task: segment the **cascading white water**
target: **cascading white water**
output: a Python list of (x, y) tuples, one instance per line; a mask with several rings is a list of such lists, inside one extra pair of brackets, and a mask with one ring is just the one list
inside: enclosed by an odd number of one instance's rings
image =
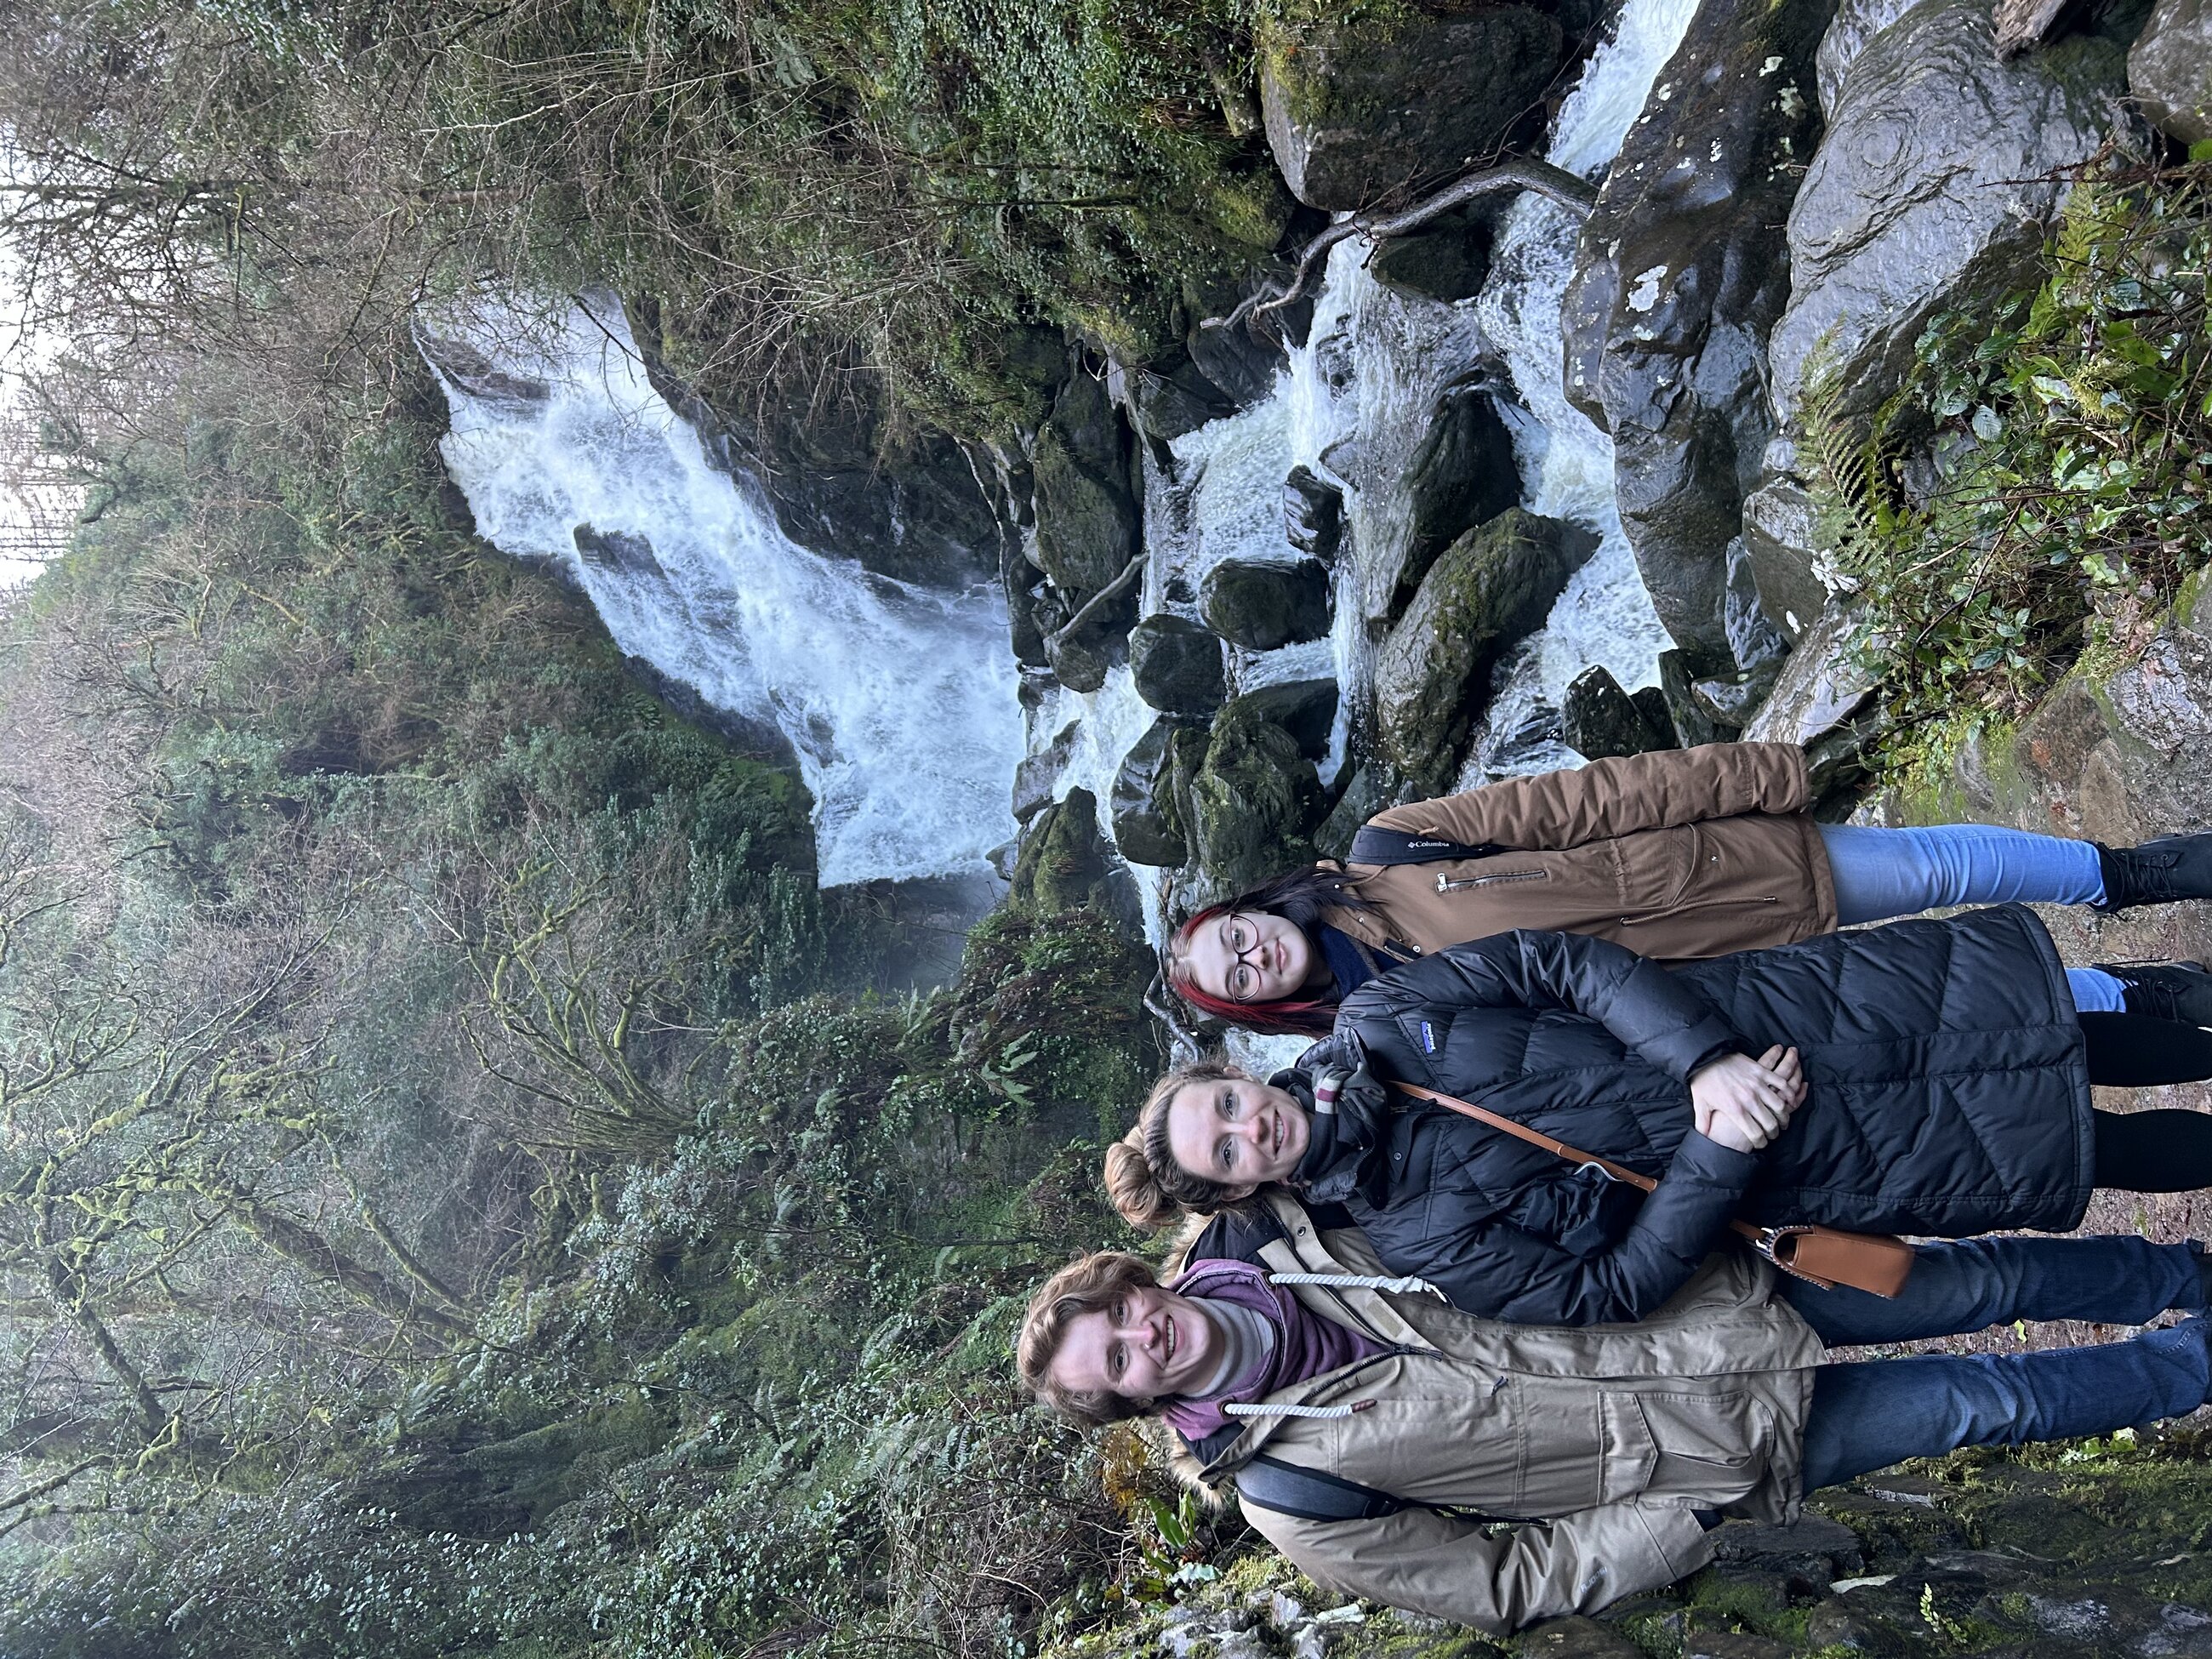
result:
[[(1601, 536), (1600, 549), (1568, 583), (1541, 633), (1525, 643), (1509, 666), (1461, 782), (1468, 787), (1503, 765), (1522, 770), (1578, 763), (1574, 751), (1557, 744), (1502, 753), (1540, 702), (1555, 705), (1570, 681), (1589, 665), (1604, 665), (1627, 690), (1656, 683), (1657, 655), (1673, 644), (1652, 608), (1620, 524), (1613, 489), (1613, 448), (1608, 438), (1567, 401), (1564, 389), (1560, 307), (1572, 270), (1580, 219), (1547, 199), (1524, 193), (1506, 213), (1494, 247), (1492, 273), (1474, 305), (1486, 338), (1505, 359), (1530, 420), (1513, 423), (1528, 509), (1581, 524)], [(1555, 119), (1546, 159), (1586, 179), (1598, 177), (1616, 155), (1695, 11), (1695, 0), (1630, 0), (1613, 40), (1599, 47)]]
[[(763, 506), (710, 462), (697, 433), (653, 389), (617, 307), (573, 311), (549, 336), (526, 346), (471, 328), (467, 343), (495, 365), (495, 376), (467, 384), (441, 368), (453, 426), (441, 449), (485, 538), (508, 553), (558, 562), (582, 585), (620, 647), (695, 688), (712, 704), (776, 727), (792, 742), (813, 799), (821, 884), (976, 872), (1014, 830), (1009, 795), (1024, 738), (1003, 595), (988, 584), (952, 594), (896, 582), (792, 543)], [(586, 526), (611, 553), (585, 557), (576, 535)]]

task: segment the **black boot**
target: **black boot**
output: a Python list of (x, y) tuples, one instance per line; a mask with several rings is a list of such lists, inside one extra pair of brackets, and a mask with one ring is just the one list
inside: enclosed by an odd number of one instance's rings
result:
[(2212, 972), (2195, 961), (2148, 963), (2097, 963), (2094, 968), (2122, 981), (2125, 1012), (2201, 1027), (2212, 1028)]
[(2112, 848), (2096, 842), (2105, 891), (2105, 899), (2093, 908), (2107, 914), (2137, 905), (2189, 899), (2212, 899), (2212, 834), (2199, 833), (2162, 836), (2131, 848)]

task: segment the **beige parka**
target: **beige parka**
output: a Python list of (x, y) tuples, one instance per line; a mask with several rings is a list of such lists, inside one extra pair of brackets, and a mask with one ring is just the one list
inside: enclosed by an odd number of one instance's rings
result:
[[(1182, 1478), (1219, 1493), (1238, 1468), (1260, 1454), (1335, 1475), (1417, 1504), (1462, 1508), (1522, 1522), (1502, 1529), (1420, 1506), (1376, 1520), (1312, 1521), (1253, 1504), (1243, 1506), (1251, 1524), (1320, 1584), (1499, 1634), (1674, 1581), (1705, 1565), (1711, 1548), (1694, 1508), (1782, 1522), (1799, 1511), (1803, 1423), (1823, 1345), (1796, 1312), (1772, 1296), (1773, 1270), (1745, 1250), (1712, 1255), (1689, 1285), (1650, 1318), (1635, 1325), (1539, 1328), (1474, 1318), (1428, 1296), (1304, 1285), (1291, 1287), (1309, 1309), (1389, 1346), (1391, 1351), (1297, 1383), (1255, 1403), (1237, 1440), (1202, 1468), (1169, 1431)], [(1382, 1267), (1358, 1230), (1320, 1231), (1293, 1197), (1275, 1192), (1264, 1198), (1286, 1234), (1261, 1253), (1269, 1272), (1376, 1276)], [(1269, 1414), (1268, 1407), (1350, 1405), (1351, 1413), (1322, 1419)]]
[(1405, 866), (1348, 865), (1360, 895), (1378, 907), (1375, 913), (1330, 909), (1323, 919), (1373, 950), (1394, 940), (1420, 953), (1518, 928), (1604, 937), (1662, 960), (1698, 959), (1793, 942), (1835, 930), (1838, 914), (1829, 861), (1812, 817), (1804, 752), (1791, 744), (1727, 743), (1595, 761), (1583, 768), (1500, 781), (1468, 792), (1386, 810), (1370, 822), (1380, 828), (1513, 850), (1476, 860)]

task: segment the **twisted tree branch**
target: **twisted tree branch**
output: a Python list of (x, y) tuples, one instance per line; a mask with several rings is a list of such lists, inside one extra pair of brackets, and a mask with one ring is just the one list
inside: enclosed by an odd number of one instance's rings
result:
[(1507, 190), (1530, 191), (1585, 217), (1595, 205), (1598, 188), (1570, 172), (1534, 158), (1517, 157), (1464, 176), (1407, 207), (1393, 213), (1363, 212), (1338, 222), (1316, 237), (1302, 254), (1289, 286), (1271, 298), (1256, 290), (1224, 317), (1205, 319), (1200, 326), (1208, 329), (1228, 327), (1287, 307), (1303, 296), (1325, 264), (1329, 249), (1354, 235), (1364, 235), (1377, 242), (1405, 235), (1442, 214), (1481, 197)]

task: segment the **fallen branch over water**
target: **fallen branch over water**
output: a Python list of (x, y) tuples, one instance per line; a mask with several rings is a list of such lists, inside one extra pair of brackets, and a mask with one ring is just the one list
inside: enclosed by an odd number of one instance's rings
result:
[(1437, 216), (1486, 195), (1512, 189), (1532, 191), (1585, 216), (1595, 204), (1597, 187), (1565, 170), (1534, 158), (1516, 158), (1465, 176), (1406, 208), (1393, 213), (1358, 213), (1330, 226), (1306, 246), (1287, 288), (1270, 297), (1255, 291), (1224, 317), (1205, 319), (1200, 326), (1208, 329), (1228, 327), (1288, 307), (1302, 297), (1325, 264), (1328, 250), (1350, 237), (1361, 234), (1378, 242), (1410, 234)]
[(1122, 592), (1139, 574), (1144, 566), (1145, 556), (1140, 553), (1131, 560), (1120, 574), (1083, 605), (1064, 624), (1048, 637), (1045, 642), (1048, 648), (1056, 649)]

